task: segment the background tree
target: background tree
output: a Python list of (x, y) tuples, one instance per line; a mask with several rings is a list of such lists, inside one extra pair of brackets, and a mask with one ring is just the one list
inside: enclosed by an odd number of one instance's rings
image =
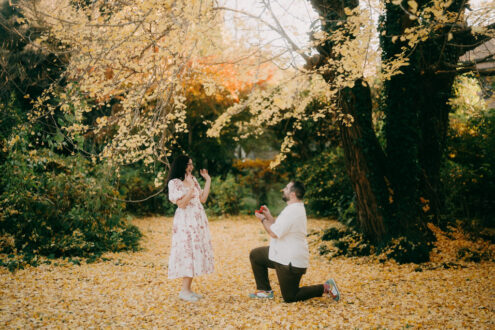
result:
[[(5, 144), (7, 140), (17, 126), (26, 122), (28, 114), (33, 110), (32, 101), (41, 95), (53, 82), (58, 80), (65, 67), (67, 57), (63, 54), (57, 54), (52, 44), (48, 42), (43, 45), (38, 44), (34, 41), (43, 33), (44, 28), (40, 26), (27, 24), (24, 16), (17, 6), (18, 1), (0, 1), (0, 102), (3, 106), (0, 121), (0, 166), (6, 158)], [(39, 144), (46, 142), (46, 134), (54, 131), (52, 121), (37, 122), (36, 136), (31, 137), (33, 144)]]

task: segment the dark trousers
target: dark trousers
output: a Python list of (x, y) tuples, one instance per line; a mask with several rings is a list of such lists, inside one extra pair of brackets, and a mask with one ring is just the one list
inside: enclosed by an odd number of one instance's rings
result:
[(324, 292), (324, 284), (301, 287), (299, 287), (301, 278), (306, 272), (306, 268), (298, 268), (291, 265), (283, 265), (273, 261), (269, 260), (268, 256), (269, 252), (269, 246), (254, 248), (250, 253), (250, 259), (254, 276), (258, 290), (270, 291), (271, 289), (268, 276), (268, 268), (275, 269), (279, 282), (282, 295), (285, 302), (292, 302), (306, 300), (315, 297), (321, 297)]

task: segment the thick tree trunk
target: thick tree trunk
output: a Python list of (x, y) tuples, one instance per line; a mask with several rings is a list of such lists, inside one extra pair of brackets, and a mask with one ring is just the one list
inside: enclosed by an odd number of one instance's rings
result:
[[(395, 76), (385, 84), (386, 105), (385, 109), (386, 119), (385, 131), (387, 144), (387, 156), (396, 165), (389, 169), (395, 196), (395, 217), (399, 226), (392, 230), (401, 233), (406, 233), (413, 226), (424, 226), (425, 221), (438, 220), (443, 208), (443, 199), (440, 178), (440, 170), (442, 165), (449, 119), (450, 107), (448, 103), (456, 73), (454, 69), (462, 53), (466, 51), (466, 47), (458, 47), (454, 45), (474, 45), (477, 41), (465, 27), (458, 31), (446, 27), (424, 42), (417, 45), (409, 55), (409, 65), (401, 69), (403, 73)], [(407, 46), (406, 42), (393, 42), (391, 36), (401, 35), (406, 29), (419, 23), (415, 20), (411, 21), (408, 14), (399, 7), (388, 3), (381, 26), (384, 33), (380, 35), (383, 59), (389, 60), (402, 51), (402, 47)], [(452, 14), (463, 10), (467, 2), (460, 0), (454, 0), (449, 8)], [(449, 32), (454, 34), (454, 40), (447, 44)], [(429, 3), (425, 1), (419, 1), (420, 7)]]
[[(454, 69), (459, 62), (461, 56), (470, 50), (489, 40), (489, 36), (473, 36), (470, 28), (466, 27), (459, 30), (452, 30), (453, 38), (450, 45), (446, 45), (442, 52), (441, 41), (445, 42), (445, 36), (440, 35), (419, 48), (416, 56), (424, 61), (420, 63), (421, 71), (421, 90), (419, 94), (420, 101), (418, 105), (421, 140), (419, 147), (419, 159), (421, 170), (420, 187), (423, 217), (439, 221), (439, 217), (444, 211), (444, 194), (440, 179), (440, 173), (444, 158), (446, 138), (449, 124), (449, 115), (451, 108), (448, 101), (452, 94), (452, 89), (455, 78), (459, 73)], [(455, 11), (464, 10), (460, 7), (466, 4), (462, 1), (457, 0), (452, 5), (451, 10)], [(495, 23), (486, 28), (494, 30)], [(461, 48), (455, 45), (463, 45)]]
[(341, 99), (342, 109), (344, 113), (352, 115), (355, 122), (349, 127), (341, 125), (340, 131), (346, 162), (346, 167), (356, 195), (356, 210), (361, 229), (366, 236), (375, 241), (380, 241), (386, 234), (386, 229), (384, 221), (384, 214), (386, 202), (387, 190), (384, 173), (385, 158), (372, 126), (372, 104), (369, 86), (362, 86), (362, 81), (358, 80), (353, 88), (344, 90)]
[[(362, 231), (368, 238), (374, 241), (381, 241), (387, 233), (384, 213), (387, 206), (388, 196), (385, 175), (385, 157), (374, 132), (372, 125), (372, 103), (369, 85), (364, 86), (363, 81), (358, 79), (353, 87), (341, 91), (340, 102), (343, 113), (352, 115), (354, 119), (353, 125), (349, 127), (342, 125), (339, 129), (346, 162), (346, 168), (356, 196), (356, 208), (358, 220)], [(344, 8), (356, 8), (360, 2), (356, 0), (329, 0), (325, 1), (311, 0), (312, 5), (322, 18), (322, 29), (331, 34), (333, 30), (339, 28), (336, 22), (347, 19)], [(321, 55), (318, 65), (324, 65), (327, 59), (333, 58), (331, 42), (318, 48)], [(323, 77), (331, 84), (334, 73), (330, 72)]]
[(391, 165), (388, 172), (393, 192), (394, 218), (393, 228), (389, 228), (394, 234), (407, 233), (411, 226), (419, 220), (420, 199), (419, 190), (421, 168), (418, 160), (420, 135), (418, 113), (419, 81), (413, 67), (407, 67), (403, 70), (404, 74), (395, 76), (385, 83), (386, 102), (385, 109), (386, 120), (385, 125), (385, 135), (387, 143), (386, 153)]
[(421, 136), (421, 141), (419, 147), (419, 159), (421, 171), (420, 179), (421, 205), (424, 216), (431, 217), (438, 222), (438, 219), (443, 210), (443, 202), (444, 198), (441, 187), (440, 176), (440, 172), (442, 164), (448, 127), (450, 107), (447, 103), (451, 93), (453, 82), (455, 77), (452, 75), (435, 76), (432, 74), (424, 77), (422, 87), (419, 117)]
[[(381, 240), (388, 234), (385, 221), (389, 198), (385, 175), (385, 156), (373, 130), (372, 119), (372, 100), (369, 86), (363, 86), (363, 80), (358, 79), (354, 87), (342, 90), (339, 102), (342, 106), (342, 111), (346, 114), (350, 114), (355, 119), (351, 127), (341, 125), (340, 132), (346, 163), (346, 168), (356, 196), (356, 208), (358, 220), (362, 231), (368, 238), (376, 242)], [(339, 28), (336, 22), (347, 19), (344, 8), (356, 8), (360, 2), (356, 0), (331, 0), (325, 1), (311, 0), (312, 5), (322, 18), (322, 29), (331, 34), (333, 30)], [(318, 48), (321, 55), (319, 65), (325, 64), (327, 59), (333, 57), (332, 50), (333, 45), (328, 43)], [(333, 78), (333, 73), (323, 76), (330, 84)]]

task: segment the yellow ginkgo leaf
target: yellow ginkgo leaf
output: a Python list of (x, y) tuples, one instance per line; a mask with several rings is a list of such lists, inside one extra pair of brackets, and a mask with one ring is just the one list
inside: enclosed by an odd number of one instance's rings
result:
[(416, 13), (417, 12), (418, 4), (417, 2), (413, 0), (409, 0), (407, 3), (409, 7), (409, 9), (412, 13)]

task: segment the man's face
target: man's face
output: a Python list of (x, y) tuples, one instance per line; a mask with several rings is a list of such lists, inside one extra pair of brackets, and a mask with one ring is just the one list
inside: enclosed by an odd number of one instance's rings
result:
[(286, 202), (290, 199), (291, 187), (292, 189), (293, 182), (289, 182), (282, 191), (283, 194), (282, 199)]

